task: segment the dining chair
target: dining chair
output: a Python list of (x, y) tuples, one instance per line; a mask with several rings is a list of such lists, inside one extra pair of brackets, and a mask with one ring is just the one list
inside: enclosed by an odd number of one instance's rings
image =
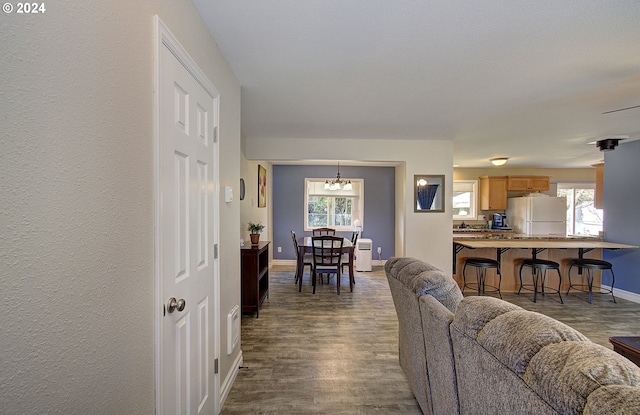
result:
[[(296, 274), (294, 283), (298, 283), (298, 278), (302, 278), (304, 271), (305, 266), (309, 266), (310, 270), (310, 274), (312, 273), (313, 265), (312, 253), (305, 253), (304, 256), (303, 265), (300, 275)], [(295, 231), (291, 230), (291, 236), (296, 256), (296, 261), (300, 260), (299, 259), (299, 247)], [(296, 268), (297, 271), (297, 265)]]
[(312, 236), (312, 251), (313, 261), (312, 278), (313, 292), (315, 295), (317, 278), (317, 274), (336, 274), (337, 288), (337, 294), (340, 295), (341, 264), (342, 254), (342, 250), (344, 238), (330, 235), (325, 235), (321, 236)]
[[(351, 242), (354, 250), (354, 255), (353, 257), (355, 261), (355, 249), (358, 237), (359, 237), (359, 231), (354, 231), (352, 234), (351, 238)], [(344, 267), (349, 265), (349, 254), (347, 254), (349, 253), (343, 254), (341, 266), (342, 268), (342, 272), (344, 272)]]
[(331, 228), (323, 227), (321, 228), (316, 228), (312, 230), (312, 236), (317, 236), (330, 235), (335, 236), (335, 229)]

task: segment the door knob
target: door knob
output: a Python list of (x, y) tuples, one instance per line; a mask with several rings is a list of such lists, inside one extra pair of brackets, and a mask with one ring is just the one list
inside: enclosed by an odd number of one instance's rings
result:
[(176, 300), (176, 298), (175, 297), (171, 297), (168, 301), (167, 306), (167, 311), (168, 313), (172, 313), (176, 310), (180, 312), (183, 311), (186, 305), (186, 301), (183, 299)]

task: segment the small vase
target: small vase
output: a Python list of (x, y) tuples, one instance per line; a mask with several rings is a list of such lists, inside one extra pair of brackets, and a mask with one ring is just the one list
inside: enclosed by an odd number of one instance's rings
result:
[(250, 238), (252, 245), (257, 245), (259, 243), (260, 235), (261, 234), (250, 234)]

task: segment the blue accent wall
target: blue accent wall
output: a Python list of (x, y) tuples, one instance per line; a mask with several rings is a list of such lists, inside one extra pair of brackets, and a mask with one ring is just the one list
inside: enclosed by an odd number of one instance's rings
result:
[[(273, 243), (272, 241), (273, 259), (294, 260), (295, 256), (289, 230), (294, 230), (298, 237), (311, 235), (304, 231), (304, 207), (305, 178), (335, 178), (338, 166), (327, 166), (273, 165), (272, 169)], [(364, 213), (362, 238), (372, 239), (373, 243), (372, 259), (378, 259), (377, 246), (382, 248), (382, 260), (394, 256), (395, 238), (395, 167), (340, 166), (341, 177), (364, 179)], [(351, 238), (351, 232), (337, 232), (337, 235)], [(277, 247), (282, 247), (282, 253), (277, 253)]]
[[(613, 242), (625, 243), (640, 246), (640, 163), (640, 141), (632, 141), (621, 145), (612, 151), (605, 153), (604, 184), (604, 224), (605, 240)], [(627, 291), (640, 294), (640, 249), (623, 249), (619, 250), (604, 250), (603, 258), (612, 263), (616, 278), (614, 289), (618, 288)], [(603, 283), (608, 284), (606, 278)]]

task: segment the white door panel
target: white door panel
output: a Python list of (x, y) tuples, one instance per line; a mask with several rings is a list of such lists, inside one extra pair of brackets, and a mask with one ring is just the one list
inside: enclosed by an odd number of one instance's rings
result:
[[(166, 46), (162, 45), (159, 56), (160, 61), (159, 114), (158, 184), (159, 188), (159, 252), (160, 292), (166, 308), (161, 321), (160, 355), (162, 395), (159, 413), (182, 414), (217, 413), (217, 376), (213, 371), (218, 348), (214, 341), (216, 302), (215, 293), (217, 274), (212, 257), (215, 231), (214, 188), (216, 156), (214, 152), (214, 134), (217, 120), (217, 97), (212, 97)], [(169, 297), (185, 301), (184, 310), (170, 310), (167, 306)]]

